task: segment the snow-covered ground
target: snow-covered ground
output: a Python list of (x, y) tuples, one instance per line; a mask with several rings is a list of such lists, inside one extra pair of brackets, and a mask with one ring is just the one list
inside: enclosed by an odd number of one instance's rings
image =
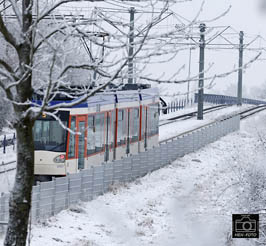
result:
[(3, 148), (0, 148), (0, 164), (4, 162), (4, 163), (12, 161), (14, 161), (16, 157), (16, 150), (14, 146), (7, 146), (6, 149), (6, 153), (3, 153)]
[[(6, 149), (6, 153), (4, 154), (3, 152), (3, 148), (0, 148), (0, 193), (5, 192), (5, 193), (11, 191), (11, 190), (13, 186), (15, 175), (15, 170), (9, 171), (9, 169), (11, 169), (15, 167), (16, 166), (16, 162), (14, 162), (16, 158), (16, 149), (13, 148), (13, 146), (7, 146)], [(10, 163), (8, 162), (13, 162), (7, 165), (2, 165), (5, 163)]]
[(255, 191), (260, 191), (260, 184), (265, 184), (265, 172), (264, 168), (265, 162), (265, 148), (262, 141), (266, 135), (266, 128), (264, 123), (266, 119), (265, 112), (241, 122), (241, 131), (231, 134), (212, 144), (196, 152), (179, 159), (168, 166), (152, 173), (132, 183), (115, 187), (107, 194), (87, 203), (81, 203), (76, 206), (32, 227), (31, 236), (31, 246), (57, 246), (68, 245), (72, 246), (127, 245), (194, 246), (243, 246), (254, 245), (255, 240), (235, 239), (230, 241), (231, 223), (232, 213), (241, 213), (256, 212), (264, 207), (266, 198)]
[[(182, 115), (193, 112), (197, 111), (197, 105), (198, 104), (194, 103), (190, 105), (189, 105), (184, 108), (174, 112), (170, 112), (167, 114), (161, 114), (160, 116), (160, 120), (165, 120), (169, 118), (177, 116)], [(206, 103), (204, 103), (204, 109), (215, 106), (214, 104)], [(244, 104), (243, 106), (245, 106)]]
[[(224, 108), (211, 112), (204, 114), (204, 120), (199, 121), (196, 117), (184, 121), (182, 120), (173, 121), (173, 123), (165, 125), (160, 126), (159, 131), (159, 140), (162, 141), (187, 131), (192, 130), (200, 126), (202, 126), (213, 121), (218, 118), (221, 117), (232, 114), (235, 114), (248, 108), (251, 108), (255, 106), (249, 105), (244, 105), (240, 108), (236, 106), (232, 106)], [(162, 117), (164, 117), (169, 116), (166, 118), (169, 118), (184, 114), (194, 111), (198, 109), (192, 108), (192, 110), (185, 110), (188, 112), (180, 114), (180, 112), (177, 112), (169, 114), (165, 116)]]
[[(194, 103), (190, 105), (187, 105), (185, 108), (181, 109), (180, 109), (174, 112), (170, 112), (167, 114), (161, 114), (160, 116), (160, 120), (164, 120), (170, 118), (170, 117), (174, 117), (180, 115), (181, 115), (192, 112), (197, 110), (197, 105), (198, 104)], [(211, 105), (207, 104), (206, 102), (204, 105), (204, 108), (207, 108), (211, 106), (215, 106), (213, 104)]]
[(6, 135), (7, 140), (8, 139), (13, 138), (14, 133), (15, 131), (6, 127), (4, 127), (0, 133), (0, 140), (3, 140), (5, 135)]

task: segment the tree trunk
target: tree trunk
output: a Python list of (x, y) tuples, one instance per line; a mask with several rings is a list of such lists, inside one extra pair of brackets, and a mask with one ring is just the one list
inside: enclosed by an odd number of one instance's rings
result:
[[(9, 219), (7, 231), (5, 239), (4, 246), (25, 246), (26, 244), (28, 228), (28, 224), (31, 206), (31, 195), (34, 178), (34, 145), (32, 129), (33, 128), (34, 120), (29, 116), (24, 115), (25, 113), (30, 107), (29, 105), (17, 104), (13, 104), (14, 112), (16, 117), (15, 118), (14, 126), (17, 133), (17, 168), (14, 187), (13, 188), (9, 202)], [(22, 80), (16, 87), (16, 93), (17, 91), (16, 99), (18, 103), (24, 103), (30, 101), (32, 97), (32, 75), (28, 67), (32, 67), (32, 50), (33, 46), (31, 24), (32, 26), (32, 12), (33, 0), (22, 0), (22, 16), (21, 37), (23, 41), (15, 47), (18, 55), (19, 63), (18, 75)], [(29, 72), (27, 76), (23, 78), (27, 73)]]
[(26, 246), (28, 223), (31, 206), (31, 196), (32, 188), (34, 177), (34, 146), (32, 130), (33, 126), (33, 122), (29, 119), (24, 119), (23, 123), (16, 126), (17, 138), (17, 168), (15, 184), (13, 189), (9, 203), (9, 222), (4, 244), (6, 246)]

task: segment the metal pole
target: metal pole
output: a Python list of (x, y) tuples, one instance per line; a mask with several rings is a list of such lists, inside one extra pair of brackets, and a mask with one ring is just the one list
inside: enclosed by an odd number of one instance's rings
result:
[(204, 89), (203, 91), (204, 85), (204, 58), (205, 40), (205, 33), (206, 25), (203, 23), (201, 23), (199, 29), (200, 27), (200, 49), (199, 68), (199, 83), (198, 88), (199, 86), (198, 93), (198, 108), (197, 119), (199, 120), (203, 120), (203, 109), (204, 93)]
[[(190, 46), (189, 53), (189, 61), (188, 74), (188, 78), (189, 80), (190, 79), (191, 67), (191, 55), (192, 49)], [(190, 81), (188, 80), (187, 85), (187, 103), (189, 102), (190, 92)]]
[(4, 135), (3, 146), (3, 152), (5, 155), (6, 151), (6, 135)]
[(237, 104), (238, 106), (242, 106), (242, 85), (243, 71), (243, 67), (242, 69), (243, 63), (243, 47), (244, 49), (243, 43), (244, 35), (243, 31), (240, 31), (239, 38), (240, 36), (239, 51), (239, 62), (238, 79), (238, 88), (237, 99), (238, 97)]
[(16, 136), (14, 132), (13, 137), (13, 151), (15, 148), (15, 142)]
[(134, 43), (134, 19), (135, 9), (136, 8), (132, 7), (130, 9), (130, 28), (129, 37), (129, 41), (128, 64), (128, 82), (129, 84), (133, 84), (133, 71), (134, 73), (133, 61)]

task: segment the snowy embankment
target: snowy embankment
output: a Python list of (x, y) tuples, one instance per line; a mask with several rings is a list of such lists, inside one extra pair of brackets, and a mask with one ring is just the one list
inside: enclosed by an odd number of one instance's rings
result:
[(6, 127), (4, 127), (0, 133), (1, 133), (0, 136), (0, 140), (1, 142), (4, 138), (5, 135), (6, 137), (6, 139), (12, 139), (14, 135), (14, 133), (15, 131), (10, 129)]
[[(1, 164), (13, 161), (15, 161), (16, 157), (16, 147), (12, 145), (8, 145), (10, 146), (6, 146), (5, 150), (5, 154), (4, 152), (4, 148), (2, 147), (0, 147), (0, 172), (4, 170), (3, 169), (1, 166)], [(6, 136), (6, 139), (13, 139), (14, 135), (14, 131), (10, 129), (6, 128), (4, 128), (1, 133), (0, 136), (0, 141), (2, 141), (4, 140), (4, 136)], [(0, 183), (1, 185), (1, 180)], [(0, 191), (1, 193), (1, 188)]]
[(132, 183), (117, 187), (113, 187), (112, 191), (88, 203), (81, 203), (69, 210), (64, 211), (42, 223), (33, 226), (30, 236), (32, 246), (45, 246), (68, 245), (73, 246), (104, 245), (154, 245), (167, 246), (171, 245), (192, 246), (253, 245), (254, 241), (247, 241), (243, 239), (236, 239), (229, 244), (228, 240), (231, 230), (231, 219), (232, 213), (244, 213), (253, 212), (262, 208), (265, 203), (261, 195), (258, 198), (256, 194), (260, 187), (259, 178), (265, 183), (265, 173), (264, 166), (265, 151), (262, 141), (266, 136), (264, 123), (266, 119), (266, 112), (241, 122), (241, 131), (227, 136), (216, 142), (196, 152), (179, 159), (167, 167), (154, 172)]
[[(170, 112), (167, 114), (161, 114), (160, 116), (160, 120), (165, 120), (169, 118), (182, 115), (197, 111), (197, 103), (194, 103), (190, 105), (185, 107), (186, 108), (180, 109), (174, 112)], [(204, 109), (206, 109), (212, 107), (217, 106), (217, 105), (209, 103), (204, 103)]]
[[(170, 124), (160, 126), (159, 131), (159, 140), (162, 141), (187, 131), (189, 131), (214, 121), (214, 120), (224, 116), (232, 114), (236, 114), (248, 108), (251, 108), (255, 106), (249, 105), (244, 105), (240, 108), (236, 106), (232, 106), (228, 107), (204, 114), (204, 120), (197, 120), (197, 117), (192, 118), (188, 120), (177, 120)], [(194, 110), (187, 110), (187, 112), (186, 113), (178, 114), (178, 112), (173, 113), (166, 115), (160, 116), (160, 120), (165, 120), (165, 119), (188, 113), (195, 111), (197, 111), (198, 110), (194, 108)]]

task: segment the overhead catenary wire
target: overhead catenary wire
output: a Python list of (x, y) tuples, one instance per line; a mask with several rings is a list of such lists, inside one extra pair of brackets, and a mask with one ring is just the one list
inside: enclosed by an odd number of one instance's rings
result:
[[(210, 33), (208, 34), (213, 34), (213, 32), (217, 31), (219, 32), (208, 38), (206, 44), (206, 49), (217, 51), (222, 50), (235, 50), (239, 49), (239, 44), (229, 37), (238, 37), (239, 34), (240, 33), (230, 26), (215, 25), (211, 26), (207, 26), (206, 28)], [(123, 28), (127, 28), (129, 24), (124, 17), (123, 14), (127, 14), (129, 11), (129, 6), (133, 6), (127, 3), (127, 6), (123, 6), (120, 1), (113, 1), (113, 7), (96, 7), (100, 14), (115, 11), (110, 13), (117, 13), (117, 15), (110, 14), (111, 21), (110, 22), (115, 29), (120, 30), (121, 35), (116, 35), (122, 38), (126, 36), (124, 36)], [(173, 33), (168, 36), (163, 37), (163, 39), (170, 39), (175, 40), (175, 38), (182, 39), (182, 34), (185, 41), (187, 38), (195, 42), (193, 44), (190, 42), (167, 42), (165, 45), (167, 46), (176, 45), (173, 47), (182, 46), (189, 48), (187, 49), (196, 48), (199, 46), (196, 33), (193, 33), (193, 35), (188, 35), (191, 33), (186, 31), (186, 33), (184, 34), (178, 31), (175, 33)], [(244, 49), (248, 51), (259, 51), (261, 50), (266, 51), (261, 47), (251, 47), (255, 42), (263, 38), (258, 35), (251, 41), (245, 43)], [(177, 13), (169, 11), (165, 12), (165, 14), (172, 15), (175, 20), (178, 20), (178, 23), (189, 23), (189, 20)], [(145, 14), (145, 13), (154, 14), (158, 12), (152, 11), (141, 10), (139, 4), (134, 5), (139, 7), (136, 8), (136, 13)], [(155, 43), (148, 44), (152, 47), (158, 45), (155, 40), (162, 41), (155, 34), (150, 40), (154, 39)], [(223, 39), (227, 43), (211, 43), (218, 38)], [(144, 37), (140, 34), (145, 31), (145, 28), (136, 33), (136, 37), (140, 38)], [(195, 27), (198, 27), (196, 23), (191, 25), (195, 31)], [(120, 20), (120, 24), (119, 22), (114, 23), (113, 19)], [(157, 30), (161, 27), (159, 23), (155, 29)], [(223, 27), (225, 29), (220, 31)], [(169, 16), (166, 15), (165, 19)], [(110, 1), (107, 1), (109, 5)], [(164, 20), (160, 20), (162, 23)], [(175, 27), (172, 24), (171, 27)], [(246, 38), (249, 35), (245, 35)]]

